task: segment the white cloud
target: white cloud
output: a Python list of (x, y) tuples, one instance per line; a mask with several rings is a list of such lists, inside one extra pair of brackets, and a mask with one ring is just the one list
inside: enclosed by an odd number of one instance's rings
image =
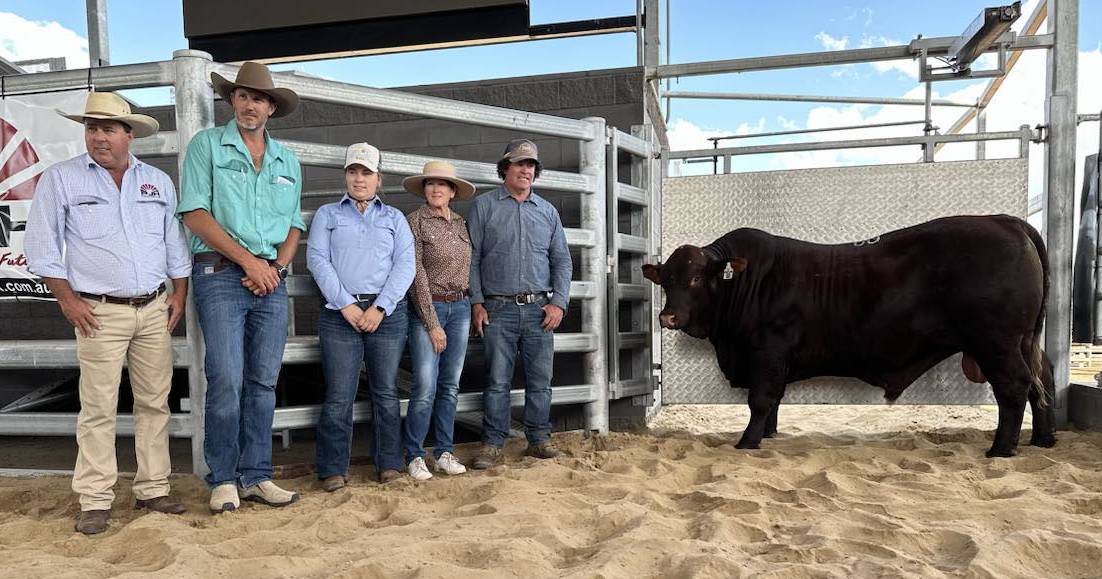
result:
[(828, 50), (843, 50), (847, 48), (848, 42), (848, 37), (835, 38), (824, 31), (819, 31), (814, 38), (819, 41), (822, 46)]
[(54, 21), (30, 21), (10, 12), (0, 12), (0, 56), (10, 61), (15, 61), (45, 58), (65, 57), (67, 68), (86, 68), (89, 63), (87, 40), (75, 32)]

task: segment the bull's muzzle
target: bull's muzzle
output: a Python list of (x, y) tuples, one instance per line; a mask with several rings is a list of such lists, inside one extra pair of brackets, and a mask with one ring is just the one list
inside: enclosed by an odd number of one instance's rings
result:
[(664, 313), (664, 312), (659, 315), (660, 324), (663, 328), (670, 329), (677, 329), (677, 319), (675, 315), (671, 313)]

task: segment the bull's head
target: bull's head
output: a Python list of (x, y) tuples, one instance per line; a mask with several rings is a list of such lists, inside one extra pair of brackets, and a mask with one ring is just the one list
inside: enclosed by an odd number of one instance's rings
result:
[(641, 267), (644, 277), (663, 288), (666, 296), (665, 306), (659, 315), (660, 323), (663, 328), (683, 331), (696, 338), (707, 338), (713, 319), (712, 313), (718, 281), (723, 277), (725, 269), (736, 274), (746, 269), (747, 261), (742, 257), (726, 260), (712, 257), (700, 247), (684, 244), (673, 252), (665, 264), (646, 264)]

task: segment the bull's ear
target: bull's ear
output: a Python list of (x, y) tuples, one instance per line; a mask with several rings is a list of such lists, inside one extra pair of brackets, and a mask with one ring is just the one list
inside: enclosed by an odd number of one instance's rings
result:
[(727, 280), (733, 279), (734, 276), (742, 272), (747, 268), (748, 262), (744, 257), (736, 257), (725, 261), (721, 261), (717, 263), (717, 268), (722, 266), (722, 279)]
[(644, 264), (640, 267), (645, 278), (656, 284), (660, 284), (660, 277), (661, 265)]

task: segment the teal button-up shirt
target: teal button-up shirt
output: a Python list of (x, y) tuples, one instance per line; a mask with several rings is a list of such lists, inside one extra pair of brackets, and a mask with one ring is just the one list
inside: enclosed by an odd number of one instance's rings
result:
[[(261, 170), (257, 172), (235, 122), (231, 121), (225, 125), (204, 130), (195, 135), (188, 146), (181, 181), (180, 199), (177, 215), (204, 208), (230, 236), (250, 253), (262, 258), (275, 259), (279, 245), (283, 243), (292, 227), (305, 231), (306, 227), (301, 215), (300, 204), (302, 181), (300, 164), (292, 152), (266, 134), (267, 144)], [(190, 245), (193, 253), (212, 251), (199, 237), (192, 235)]]

